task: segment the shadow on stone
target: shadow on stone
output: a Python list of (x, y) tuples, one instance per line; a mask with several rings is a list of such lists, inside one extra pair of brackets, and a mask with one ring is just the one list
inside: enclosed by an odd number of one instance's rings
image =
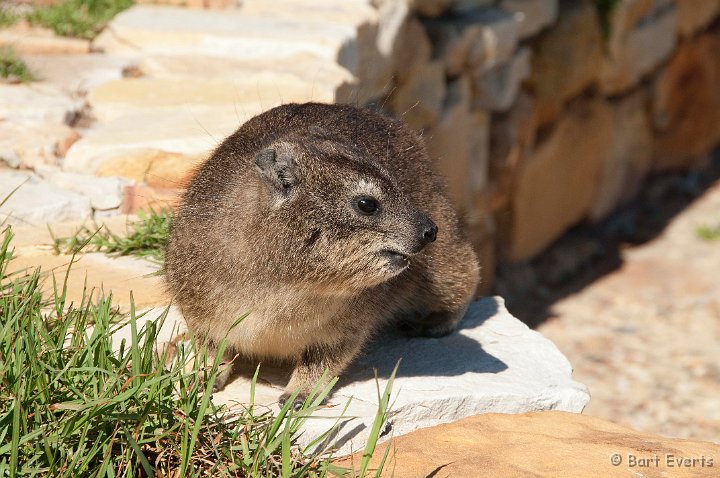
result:
[(400, 362), (396, 377), (444, 377), (461, 375), (468, 372), (479, 373), (499, 373), (509, 368), (503, 361), (486, 352), (479, 341), (474, 338), (464, 335), (462, 331), (476, 329), (498, 312), (497, 302), (491, 301), (475, 302), (483, 307), (472, 307), (461, 322), (457, 330), (451, 334), (441, 338), (407, 337), (395, 328), (389, 327), (383, 330), (369, 346), (366, 352), (356, 359), (339, 381), (338, 388), (353, 382), (374, 379), (376, 370), (378, 378), (388, 378), (399, 360)]
[[(442, 338), (407, 337), (392, 325), (382, 329), (361, 355), (349, 366), (336, 385), (335, 389), (339, 389), (352, 383), (374, 379), (377, 373), (378, 378), (385, 379), (390, 376), (396, 364), (400, 362), (396, 377), (443, 377), (456, 376), (468, 373), (499, 373), (509, 368), (505, 363), (484, 350), (480, 342), (474, 338), (464, 335), (463, 331), (474, 329), (481, 326), (484, 322), (498, 313), (497, 302), (490, 300), (477, 302), (468, 312), (455, 332)], [(260, 367), (259, 382), (282, 389), (289, 379), (293, 366), (291, 362), (277, 362), (263, 361)], [(239, 356), (235, 361), (231, 382), (241, 377), (251, 379), (257, 366), (257, 362)]]

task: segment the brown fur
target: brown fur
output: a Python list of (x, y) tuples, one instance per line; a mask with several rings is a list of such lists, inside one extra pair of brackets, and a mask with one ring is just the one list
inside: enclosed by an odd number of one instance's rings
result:
[[(168, 287), (185, 316), (190, 330), (205, 340), (211, 347), (227, 336), (230, 354), (239, 353), (250, 357), (291, 359), (297, 364), (284, 395), (297, 390), (306, 395), (327, 367), (330, 376), (339, 375), (378, 328), (392, 319), (403, 321), (413, 333), (437, 337), (452, 332), (471, 301), (480, 277), (476, 256), (459, 229), (457, 218), (420, 138), (402, 123), (371, 111), (345, 105), (311, 103), (282, 105), (251, 119), (223, 142), (200, 169), (187, 190), (175, 220), (167, 252), (166, 273)], [(368, 216), (357, 211), (357, 196), (376, 197), (381, 207), (379, 214)], [(391, 260), (380, 250), (393, 250), (408, 256), (409, 266)], [(437, 226), (437, 241), (428, 244), (426, 235), (431, 219)], [(249, 312), (249, 316), (228, 333), (228, 329), (242, 315)], [(227, 374), (220, 378), (220, 387), (227, 378)]]

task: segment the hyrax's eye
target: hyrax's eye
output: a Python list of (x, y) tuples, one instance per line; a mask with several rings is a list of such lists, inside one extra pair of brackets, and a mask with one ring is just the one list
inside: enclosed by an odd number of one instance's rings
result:
[(363, 196), (355, 199), (355, 206), (359, 212), (365, 215), (372, 215), (376, 214), (379, 209), (379, 205), (378, 201), (374, 198), (369, 196)]

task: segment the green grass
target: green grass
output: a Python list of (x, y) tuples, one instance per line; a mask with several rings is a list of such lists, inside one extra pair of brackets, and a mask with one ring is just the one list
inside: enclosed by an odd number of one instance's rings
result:
[(64, 0), (58, 4), (36, 8), (26, 17), (31, 23), (49, 28), (59, 35), (87, 39), (93, 39), (115, 15), (133, 5), (134, 0)]
[(36, 79), (23, 60), (18, 57), (10, 47), (0, 47), (0, 77), (12, 82), (29, 82)]
[[(318, 409), (332, 386), (318, 387), (299, 412), (290, 411), (291, 398), (277, 414), (254, 404), (254, 398), (244, 409), (232, 411), (212, 403), (210, 394), (220, 363), (205, 366), (205, 352), (192, 341), (178, 347), (177, 358), (166, 366), (166, 356), (158, 356), (154, 346), (165, 313), (155, 318), (138, 315), (132, 307), (129, 316), (118, 322), (110, 297), (97, 296), (89, 290), (78, 303), (67, 300), (66, 280), (44, 277), (39, 269), (10, 273), (12, 231), (6, 227), (0, 240), (0, 477), (50, 476), (57, 477), (188, 477), (213, 476), (250, 477), (359, 476), (355, 471), (333, 465), (328, 456), (308, 452), (324, 439), (324, 435), (301, 451), (294, 441), (302, 425)], [(387, 413), (393, 376), (378, 401), (380, 405), (372, 434), (359, 467), (364, 477)], [(117, 343), (112, 333), (122, 326), (130, 327), (130, 340)], [(52, 294), (41, 293), (41, 281), (52, 280)], [(253, 397), (257, 372), (250, 388)]]
[(131, 255), (143, 258), (158, 263), (162, 263), (164, 259), (164, 251), (169, 237), (171, 222), (171, 214), (169, 210), (151, 210), (147, 212), (140, 210), (138, 214), (138, 221), (128, 224), (128, 234), (123, 236), (114, 233), (105, 226), (82, 226), (71, 237), (54, 238), (54, 249), (57, 254), (74, 254), (83, 249), (96, 252), (102, 252), (112, 255)]
[(8, 27), (12, 25), (20, 19), (18, 15), (11, 11), (4, 8), (0, 4), (0, 28)]
[(720, 240), (720, 224), (714, 226), (704, 225), (697, 228), (696, 232), (699, 237), (704, 240), (709, 241), (713, 241)]

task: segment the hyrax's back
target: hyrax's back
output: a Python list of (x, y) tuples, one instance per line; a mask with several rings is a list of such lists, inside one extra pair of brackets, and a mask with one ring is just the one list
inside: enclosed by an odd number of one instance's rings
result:
[[(186, 317), (189, 327), (212, 345), (226, 337), (232, 350), (249, 355), (292, 358), (297, 364), (287, 391), (299, 389), (306, 393), (327, 367), (332, 375), (340, 372), (381, 324), (392, 319), (401, 320), (410, 332), (435, 336), (450, 333), (462, 316), (478, 283), (478, 269), (473, 251), (460, 232), (458, 222), (419, 137), (400, 122), (370, 111), (350, 106), (311, 103), (279, 106), (248, 121), (218, 147), (191, 182), (178, 211), (167, 253), (167, 284)], [(251, 314), (228, 335), (229, 326), (245, 311)]]

